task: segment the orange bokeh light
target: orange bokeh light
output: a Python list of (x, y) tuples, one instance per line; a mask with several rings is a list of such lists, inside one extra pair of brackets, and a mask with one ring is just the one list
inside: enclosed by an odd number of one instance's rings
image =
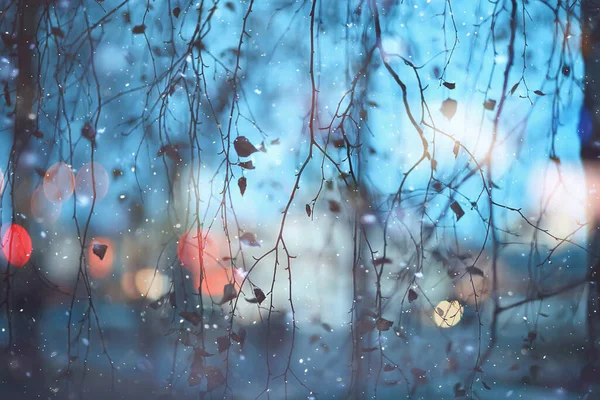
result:
[(62, 206), (61, 201), (52, 202), (47, 199), (44, 195), (42, 186), (40, 184), (34, 191), (30, 201), (31, 212), (37, 222), (42, 222), (51, 223), (56, 221), (60, 215)]
[[(96, 278), (105, 278), (112, 270), (114, 259), (114, 245), (111, 239), (101, 237), (91, 239), (88, 249), (89, 270), (92, 276)], [(103, 259), (101, 260), (97, 255), (93, 253), (93, 248), (95, 244), (107, 245), (107, 249)]]
[(7, 224), (2, 227), (2, 251), (7, 260), (13, 265), (17, 267), (23, 267), (30, 259), (32, 252), (32, 241), (26, 229), (19, 225), (15, 224)]
[(178, 257), (183, 266), (191, 273), (194, 283), (194, 287), (198, 288), (200, 284), (201, 257), (203, 262), (204, 274), (202, 285), (202, 289), (203, 293), (209, 293), (212, 295), (222, 295), (224, 286), (230, 282), (227, 272), (217, 261), (219, 254), (219, 245), (214, 239), (198, 230), (192, 230), (182, 235), (178, 243), (177, 250)]
[(96, 201), (102, 200), (107, 195), (109, 187), (109, 176), (105, 168), (99, 162), (93, 162), (93, 177), (92, 174), (92, 164), (88, 163), (82, 166), (78, 171), (76, 177), (76, 185), (77, 195), (92, 198), (94, 197), (94, 186), (95, 188)]
[(75, 183), (74, 175), (71, 168), (66, 164), (62, 162), (57, 162), (48, 169), (44, 177), (43, 188), (44, 193), (50, 202), (54, 203), (68, 200), (73, 194)]

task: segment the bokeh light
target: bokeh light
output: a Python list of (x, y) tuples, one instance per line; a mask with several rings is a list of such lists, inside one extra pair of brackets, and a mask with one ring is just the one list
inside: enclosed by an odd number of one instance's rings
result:
[[(89, 245), (88, 252), (89, 270), (92, 276), (96, 278), (104, 278), (112, 271), (114, 259), (114, 245), (111, 239), (103, 237), (99, 237), (91, 240)], [(93, 248), (95, 244), (107, 245), (107, 249), (103, 259), (101, 260), (97, 255), (93, 253)]]
[(92, 174), (92, 164), (90, 163), (84, 164), (78, 171), (76, 177), (76, 186), (77, 196), (80, 196), (84, 198), (91, 199), (94, 197), (94, 185), (95, 188), (96, 201), (102, 200), (107, 195), (109, 187), (109, 176), (105, 168), (99, 162), (93, 162), (93, 177)]
[(52, 202), (44, 195), (43, 186), (39, 185), (33, 192), (30, 205), (31, 209), (31, 213), (38, 223), (53, 223), (58, 219), (61, 213), (62, 203), (59, 201)]
[(139, 296), (144, 296), (152, 300), (158, 299), (167, 293), (169, 285), (169, 278), (160, 272), (155, 270), (155, 268), (145, 268), (136, 272), (135, 275), (134, 282)]
[(444, 300), (440, 301), (433, 311), (433, 319), (435, 324), (440, 327), (444, 328), (448, 328), (454, 326), (459, 323), (462, 317), (464, 310), (462, 305), (457, 301), (448, 301)]
[[(204, 268), (204, 275), (202, 283), (202, 292), (212, 295), (222, 295), (224, 286), (230, 282), (226, 269), (219, 265), (218, 261), (219, 251), (219, 247), (218, 242), (209, 235), (204, 234), (199, 230), (192, 230), (182, 235), (178, 243), (177, 252), (179, 259), (182, 264), (191, 274), (196, 289), (200, 286), (200, 276), (201, 264)], [(199, 263), (202, 258), (203, 264)]]
[(75, 185), (75, 179), (71, 168), (66, 164), (62, 162), (57, 162), (47, 170), (44, 177), (43, 186), (44, 193), (49, 201), (53, 203), (65, 201), (71, 197), (73, 193)]
[(13, 266), (22, 267), (29, 261), (32, 253), (32, 242), (30, 236), (25, 228), (17, 224), (5, 224), (2, 228), (2, 250), (5, 257)]

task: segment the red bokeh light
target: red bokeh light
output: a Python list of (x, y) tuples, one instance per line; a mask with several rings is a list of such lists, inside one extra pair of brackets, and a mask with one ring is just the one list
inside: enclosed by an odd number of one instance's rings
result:
[[(89, 271), (92, 276), (96, 278), (105, 278), (112, 270), (114, 259), (114, 243), (110, 239), (103, 237), (99, 237), (91, 240), (89, 246), (88, 251)], [(102, 261), (97, 255), (93, 253), (93, 248), (95, 244), (102, 244), (107, 246), (107, 250)]]
[(44, 177), (43, 186), (44, 193), (50, 202), (54, 203), (68, 200), (72, 195), (74, 190), (75, 180), (74, 175), (70, 167), (66, 164), (62, 162), (57, 162), (48, 169)]
[(2, 226), (2, 251), (7, 260), (13, 265), (17, 267), (23, 267), (30, 259), (32, 252), (32, 241), (26, 229), (19, 225), (15, 224)]
[(217, 259), (219, 255), (219, 245), (214, 239), (198, 230), (192, 230), (182, 235), (178, 243), (177, 250), (178, 257), (183, 266), (191, 273), (194, 283), (194, 287), (198, 288), (200, 284), (200, 272), (201, 266), (200, 259), (203, 259), (204, 275), (202, 285), (202, 289), (203, 293), (209, 293), (212, 295), (219, 295), (223, 294), (223, 289), (226, 284), (230, 283), (228, 275), (226, 270), (218, 264)]

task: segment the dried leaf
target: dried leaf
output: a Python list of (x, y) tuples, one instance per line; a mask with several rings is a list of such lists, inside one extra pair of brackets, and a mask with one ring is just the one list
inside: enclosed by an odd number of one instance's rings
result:
[(176, 18), (178, 18), (181, 12), (181, 11), (180, 7), (175, 7), (172, 11), (173, 16)]
[(365, 334), (369, 332), (375, 328), (375, 324), (372, 321), (363, 319), (364, 320), (359, 320), (356, 324), (356, 328), (359, 333), (361, 334)]
[(319, 341), (320, 340), (320, 336), (315, 334), (311, 336), (309, 340), (309, 344), (313, 344)]
[(91, 140), (91, 141), (95, 140), (96, 132), (95, 130), (89, 121), (86, 121), (83, 126), (81, 131), (81, 135), (87, 139)]
[(240, 177), (238, 180), (238, 186), (240, 190), (241, 195), (243, 196), (246, 190), (247, 185), (247, 181), (246, 177)]
[(239, 166), (245, 169), (252, 170), (256, 168), (254, 166), (252, 160), (250, 160), (248, 161), (241, 162), (240, 161)]
[(518, 87), (520, 83), (520, 81), (518, 82), (514, 85), (513, 86), (510, 91), (511, 96), (513, 93), (514, 95), (514, 93)]
[(483, 103), (485, 109), (491, 111), (493, 111), (496, 105), (496, 100), (490, 99), (486, 100), (485, 99), (484, 105)]
[(390, 259), (386, 257), (380, 257), (382, 258), (378, 258), (373, 261), (374, 266), (377, 266), (385, 264), (391, 264), (393, 261)]
[(225, 383), (225, 378), (222, 372), (216, 367), (211, 366), (207, 366), (205, 370), (205, 376), (207, 380), (207, 391), (210, 392), (216, 389), (221, 386)]
[(132, 28), (132, 33), (135, 34), (143, 34), (145, 31), (145, 25), (137, 25)]
[(456, 113), (457, 109), (457, 101), (453, 99), (449, 98), (445, 100), (444, 100), (441, 107), (441, 111), (448, 120), (451, 120)]
[(311, 215), (311, 208), (309, 204), (306, 204), (305, 208), (307, 216), (310, 217)]
[(181, 311), (179, 314), (183, 319), (189, 322), (195, 326), (197, 326), (201, 321), (201, 316), (194, 312)]
[(234, 141), (234, 147), (239, 157), (247, 157), (254, 153), (258, 151), (255, 147), (246, 137), (242, 136), (238, 136)]
[(215, 354), (209, 353), (204, 349), (202, 348), (196, 348), (194, 351), (195, 356), (202, 357), (210, 357), (214, 355)]
[(485, 389), (490, 390), (491, 390), (491, 387), (484, 381), (482, 381), (482, 385), (483, 385)]
[(539, 96), (545, 96), (545, 94), (540, 90), (535, 90), (534, 93)]
[(376, 322), (376, 328), (380, 331), (387, 331), (393, 326), (393, 322), (385, 319), (383, 318), (379, 318)]
[(178, 162), (182, 161), (182, 159), (179, 154), (179, 151), (177, 145), (174, 145), (168, 144), (163, 146), (159, 149), (157, 153), (157, 157), (161, 157), (159, 156), (165, 155), (172, 160)]
[(473, 266), (470, 266), (466, 268), (466, 270), (467, 272), (472, 275), (484, 277), (484, 274), (482, 270), (477, 267)]
[(64, 32), (58, 27), (52, 27), (51, 29), (51, 33), (55, 36), (60, 38), (64, 38)]
[(409, 289), (408, 294), (408, 298), (410, 304), (418, 298), (418, 294), (412, 289)]
[(241, 327), (238, 332), (237, 334), (234, 332), (232, 332), (231, 337), (231, 339), (235, 341), (242, 347), (245, 341), (246, 335), (247, 334), (245, 328)]
[(217, 341), (218, 353), (222, 353), (230, 348), (231, 344), (230, 340), (228, 336), (224, 335), (225, 336), (221, 336), (217, 337)]
[(263, 291), (259, 288), (255, 288), (254, 291), (255, 298), (257, 299), (259, 305), (260, 304), (266, 299), (266, 297)]
[(458, 202), (456, 201), (454, 201), (450, 206), (452, 210), (455, 214), (457, 218), (457, 221), (459, 221), (464, 214), (465, 214), (462, 208)]
[(244, 232), (239, 238), (240, 242), (248, 246), (253, 247), (261, 247), (260, 243), (256, 240), (256, 238), (254, 234), (250, 232)]
[(451, 90), (454, 90), (456, 85), (455, 83), (452, 83), (444, 81), (443, 84), (445, 87)]
[(336, 139), (332, 141), (335, 148), (343, 148), (345, 147), (345, 143), (344, 139)]
[(104, 244), (100, 244), (96, 243), (95, 245), (94, 243), (92, 250), (93, 254), (97, 256), (100, 260), (103, 260), (106, 254), (106, 252), (108, 248), (108, 246)]
[(217, 304), (221, 305), (233, 300), (237, 297), (237, 292), (234, 285), (235, 284), (229, 283), (225, 285), (224, 284), (223, 295), (221, 301)]
[(328, 332), (332, 332), (333, 330), (333, 328), (328, 324), (323, 322), (322, 324), (321, 322), (321, 327)]
[(455, 141), (453, 149), (453, 152), (455, 156), (455, 160), (458, 156), (461, 145), (460, 141)]
[(394, 366), (389, 364), (385, 364), (383, 369), (385, 372), (389, 372), (394, 370), (397, 368)]
[(341, 207), (339, 203), (338, 202), (333, 200), (329, 200), (329, 209), (331, 212), (338, 213), (341, 211)]

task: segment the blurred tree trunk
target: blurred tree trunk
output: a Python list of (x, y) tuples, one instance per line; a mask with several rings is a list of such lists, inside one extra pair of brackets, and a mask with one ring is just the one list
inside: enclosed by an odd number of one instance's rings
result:
[(582, 162), (586, 176), (588, 191), (588, 218), (591, 222), (588, 233), (588, 247), (590, 251), (587, 272), (589, 282), (586, 319), (587, 325), (588, 347), (586, 353), (588, 361), (582, 372), (581, 378), (583, 382), (589, 384), (600, 382), (600, 368), (598, 370), (597, 337), (600, 320), (599, 303), (600, 259), (593, 254), (600, 254), (600, 218), (599, 211), (595, 205), (599, 204), (597, 190), (600, 186), (598, 179), (600, 175), (600, 97), (600, 21), (600, 0), (581, 0), (582, 54), (585, 66), (584, 95), (584, 100), (580, 115), (578, 134), (581, 142), (581, 154)]
[[(16, 77), (13, 140), (13, 144), (10, 156), (12, 172), (10, 176), (12, 213), (12, 222), (22, 225), (31, 233), (31, 229), (27, 225), (27, 220), (20, 217), (21, 214), (29, 215), (29, 200), (33, 193), (30, 180), (33, 170), (31, 163), (23, 160), (24, 153), (32, 151), (31, 133), (36, 129), (37, 120), (35, 106), (37, 79), (35, 52), (37, 42), (36, 37), (38, 29), (38, 13), (42, 5), (42, 0), (20, 0), (18, 4), (17, 11), (14, 17), (15, 27), (14, 35), (16, 43), (11, 50), (10, 56), (16, 63), (19, 75)], [(45, 388), (38, 342), (38, 325), (41, 318), (43, 284), (34, 268), (34, 263), (30, 262), (23, 268), (18, 270), (10, 265), (8, 272), (22, 277), (17, 280), (23, 284), (3, 289), (9, 291), (10, 307), (7, 317), (12, 321), (9, 347), (9, 359), (11, 363), (14, 382), (22, 383), (28, 396), (41, 395)], [(24, 280), (22, 275), (28, 275)]]

